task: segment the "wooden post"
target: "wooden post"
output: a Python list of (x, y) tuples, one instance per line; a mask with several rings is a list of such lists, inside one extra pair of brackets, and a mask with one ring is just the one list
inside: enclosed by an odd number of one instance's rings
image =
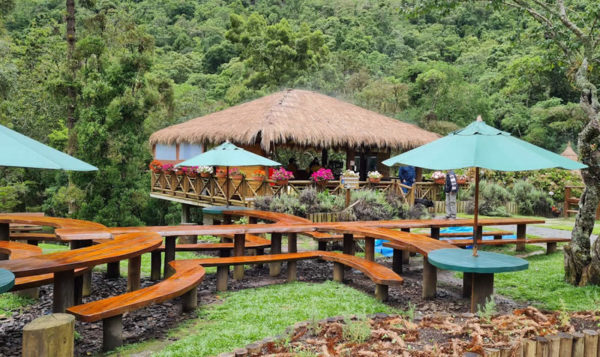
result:
[[(8, 241), (10, 238), (10, 228), (8, 223), (0, 223), (0, 241)], [(9, 256), (8, 254), (0, 253), (0, 260), (6, 260), (10, 257)]]
[(117, 262), (113, 262), (107, 263), (107, 267), (106, 278), (109, 279), (116, 279), (120, 278), (120, 263), (118, 260)]
[[(234, 234), (234, 256), (245, 256), (245, 234)], [(244, 264), (234, 265), (234, 270), (233, 277), (235, 280), (239, 280), (243, 279), (244, 275)], [(228, 217), (230, 216), (225, 216)]]
[(376, 284), (375, 292), (375, 296), (378, 301), (380, 301), (384, 302), (388, 300), (388, 285), (380, 284)]
[(127, 287), (127, 292), (134, 291), (140, 289), (141, 281), (141, 256), (136, 256), (138, 257), (133, 257), (128, 260), (128, 266)]
[(537, 345), (535, 340), (529, 339), (524, 339), (522, 342), (521, 346), (522, 354), (523, 357), (536, 357), (536, 349)]
[(471, 296), (472, 289), (472, 285), (473, 273), (465, 272), (463, 274), (463, 297), (466, 298)]
[(74, 270), (68, 270), (60, 272), (55, 272), (54, 275), (53, 306), (53, 313), (61, 313), (65, 312), (66, 308), (70, 307), (74, 305)]
[(343, 236), (343, 252), (344, 254), (353, 255), (355, 254), (354, 245), (354, 238), (352, 233), (344, 233)]
[(546, 254), (551, 254), (557, 251), (557, 242), (547, 242), (547, 247)]
[(321, 240), (319, 240), (318, 243), (318, 250), (323, 251), (327, 251), (327, 241)]
[(375, 261), (375, 239), (370, 237), (365, 237), (365, 259), (371, 261)]
[(103, 319), (103, 351), (110, 351), (115, 349), (123, 345), (122, 333), (123, 329), (122, 320), (122, 315), (118, 315), (116, 316)]
[(549, 352), (548, 356), (551, 357), (560, 357), (560, 350), (561, 340), (559, 336), (557, 335), (547, 335), (546, 338), (548, 339), (549, 343)]
[(431, 238), (439, 240), (440, 236), (440, 228), (438, 227), (431, 227), (430, 232), (430, 234)]
[(548, 357), (549, 355), (549, 342), (547, 338), (542, 336), (537, 336), (536, 338), (535, 336), (536, 346), (536, 356), (544, 357)]
[(159, 251), (152, 251), (151, 254), (151, 274), (150, 279), (154, 281), (160, 280), (161, 274), (162, 263), (161, 260), (161, 252)]
[(491, 298), (493, 294), (493, 286), (494, 274), (473, 273), (472, 276), (471, 306), (471, 312), (473, 313), (477, 312), (479, 307), (483, 308), (487, 300)]
[(559, 356), (565, 356), (570, 357), (572, 353), (573, 347), (573, 336), (567, 333), (561, 332), (557, 334), (560, 339), (559, 350)]
[(487, 357), (500, 357), (500, 350), (495, 348), (484, 348), (484, 355)]
[(74, 294), (73, 301), (73, 305), (78, 305), (82, 304), (82, 300), (83, 296), (82, 297), (83, 282), (83, 278), (80, 274), (79, 276), (75, 276), (73, 281), (74, 283), (74, 288), (73, 290)]
[(187, 312), (192, 311), (196, 308), (198, 304), (197, 293), (197, 285), (183, 295), (182, 298), (182, 307), (183, 311)]
[(228, 278), (229, 272), (229, 266), (225, 265), (220, 265), (218, 266), (217, 267), (217, 275), (216, 290), (219, 291), (226, 291), (227, 289)]
[(584, 355), (584, 334), (579, 332), (575, 332), (571, 334), (573, 338), (572, 349), (572, 357), (583, 357)]
[(583, 330), (584, 338), (584, 357), (597, 357), (598, 351), (598, 332), (591, 330)]
[[(517, 225), (517, 231), (516, 238), (519, 239), (526, 239), (526, 225), (524, 224), (521, 224)], [(516, 251), (524, 251), (525, 249), (525, 244), (523, 243), (517, 243), (516, 246)]]
[[(291, 260), (287, 262), (288, 281), (293, 281), (297, 280), (297, 261)], [(287, 238), (288, 236), (288, 253), (297, 253), (297, 233), (288, 233)]]
[(430, 299), (435, 298), (436, 293), (437, 281), (437, 268), (428, 262), (427, 257), (423, 257), (423, 272), (422, 295), (423, 299)]
[[(402, 253), (402, 263), (408, 266), (410, 262), (410, 252), (407, 250), (403, 250)], [(401, 231), (404, 232), (410, 233), (410, 228), (401, 228)]]
[(341, 282), (343, 282), (344, 276), (344, 265), (340, 263), (334, 262), (333, 273), (333, 277), (334, 281)]
[(403, 268), (403, 250), (393, 249), (393, 254), (392, 269), (394, 272), (398, 274), (402, 274)]
[[(271, 236), (271, 254), (280, 254), (281, 252), (281, 246), (282, 234), (280, 233), (272, 233)], [(269, 264), (270, 276), (277, 276), (280, 274), (281, 270), (281, 262), (274, 262)]]
[(23, 330), (22, 357), (72, 357), (74, 354), (74, 331), (75, 317), (70, 314), (58, 313), (43, 316), (36, 319), (24, 326)]
[(168, 263), (175, 260), (176, 248), (176, 238), (178, 237), (173, 236), (165, 237), (164, 265), (164, 277), (165, 279), (169, 277), (174, 274), (172, 267)]
[(571, 196), (571, 187), (567, 186), (565, 188), (564, 199), (563, 212), (563, 216), (568, 218), (569, 214), (568, 213), (569, 208), (570, 210), (569, 200)]

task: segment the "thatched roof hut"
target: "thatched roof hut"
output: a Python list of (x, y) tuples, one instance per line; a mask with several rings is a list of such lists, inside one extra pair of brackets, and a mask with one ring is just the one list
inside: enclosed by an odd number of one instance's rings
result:
[(579, 161), (577, 153), (574, 151), (571, 145), (571, 142), (569, 142), (566, 148), (560, 155), (564, 157), (570, 159), (574, 161)]
[(150, 138), (150, 143), (168, 145), (185, 143), (202, 144), (206, 143), (219, 144), (227, 140), (242, 146), (258, 146), (265, 152), (270, 152), (274, 146), (285, 145), (300, 147), (327, 148), (345, 149), (350, 148), (370, 148), (382, 151), (411, 149), (437, 139), (438, 135), (411, 124), (405, 123), (328, 96), (305, 90), (285, 90), (242, 104), (157, 131)]

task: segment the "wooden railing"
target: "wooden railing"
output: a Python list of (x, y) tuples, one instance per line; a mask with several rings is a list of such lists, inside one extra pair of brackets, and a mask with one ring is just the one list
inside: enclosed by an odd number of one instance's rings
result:
[[(586, 186), (565, 186), (564, 202), (563, 209), (563, 216), (568, 218), (570, 214), (577, 214), (579, 206), (580, 199), (573, 191), (575, 190), (582, 191)], [(596, 210), (596, 214), (595, 219), (598, 220), (600, 219), (600, 203)]]
[[(192, 201), (199, 204), (217, 205), (226, 203), (228, 194), (230, 204), (238, 206), (251, 206), (256, 197), (263, 196), (275, 196), (284, 193), (298, 193), (310, 187), (316, 187), (320, 190), (328, 189), (331, 194), (344, 194), (345, 190), (338, 180), (328, 182), (323, 186), (317, 185), (311, 180), (290, 180), (287, 185), (280, 185), (271, 180), (260, 181), (249, 179), (236, 180), (212, 176), (206, 178), (181, 175), (151, 172), (151, 193), (163, 196), (167, 199), (171, 198), (175, 200)], [(374, 189), (399, 196), (408, 203), (412, 204), (414, 200), (413, 188), (401, 184), (395, 178), (377, 183), (372, 183), (365, 181), (359, 181), (359, 189)], [(407, 189), (407, 193), (403, 193), (403, 188)]]

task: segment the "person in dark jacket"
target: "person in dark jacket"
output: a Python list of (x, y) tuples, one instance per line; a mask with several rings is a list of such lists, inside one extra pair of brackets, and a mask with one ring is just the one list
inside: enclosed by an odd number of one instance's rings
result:
[[(414, 184), (415, 180), (416, 173), (415, 168), (414, 166), (402, 166), (399, 168), (399, 172), (398, 176), (401, 183), (407, 186), (411, 186)], [(406, 188), (402, 188), (405, 194), (409, 190)]]
[(446, 219), (456, 219), (457, 209), (456, 201), (457, 197), (458, 188), (459, 188), (456, 175), (453, 170), (449, 170), (446, 175), (446, 180), (444, 189), (446, 196)]

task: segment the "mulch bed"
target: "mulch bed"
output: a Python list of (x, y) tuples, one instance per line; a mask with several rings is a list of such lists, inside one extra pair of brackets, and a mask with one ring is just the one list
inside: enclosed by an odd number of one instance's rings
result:
[(301, 353), (325, 357), (332, 356), (365, 356), (369, 357), (390, 356), (462, 356), (466, 352), (472, 352), (484, 355), (484, 349), (506, 350), (507, 355), (517, 355), (522, 339), (565, 332), (570, 333), (588, 328), (593, 329), (597, 328), (600, 317), (600, 312), (583, 312), (568, 314), (557, 312), (542, 312), (533, 307), (527, 307), (508, 314), (497, 315), (487, 318), (481, 318), (469, 313), (454, 315), (443, 313), (432, 314), (412, 320), (406, 316), (379, 314), (362, 319), (356, 317), (348, 319), (337, 317), (319, 321), (309, 321), (297, 324), (287, 331), (286, 335), (275, 339), (270, 338), (248, 346), (255, 351), (246, 356), (296, 356)]
[[(405, 280), (403, 286), (390, 289), (388, 305), (407, 310), (411, 305), (416, 311), (415, 316), (419, 318), (425, 315), (440, 312), (458, 314), (468, 312), (469, 302), (461, 297), (460, 285), (456, 285), (456, 280), (446, 284), (444, 280), (455, 280), (450, 272), (445, 279), (443, 274), (439, 273), (438, 294), (435, 300), (422, 300), (421, 295), (421, 280), (422, 272), (420, 260), (412, 258), (410, 270), (401, 274)], [(124, 337), (126, 344), (155, 339), (164, 339), (168, 330), (178, 325), (185, 320), (197, 317), (195, 313), (182, 313), (179, 298), (169, 302), (158, 304), (126, 314), (123, 319)], [(52, 305), (52, 286), (40, 287), (40, 298), (38, 302), (24, 308), (10, 316), (0, 316), (0, 356), (17, 356), (21, 354), (22, 329), (25, 324), (42, 315), (51, 313)], [(102, 322), (86, 323), (76, 322), (76, 330), (79, 336), (75, 343), (75, 355), (84, 356), (100, 352), (102, 347)], [(246, 278), (239, 282), (233, 280), (229, 280), (229, 290), (232, 291), (281, 283), (285, 283), (285, 263), (280, 277), (270, 277), (268, 267), (246, 269)], [(84, 298), (84, 302), (92, 301), (124, 293), (126, 289), (126, 278), (112, 280), (105, 279), (102, 273), (93, 272), (93, 292), (91, 297)], [(298, 281), (319, 282), (332, 279), (333, 264), (319, 261), (299, 261), (298, 266)], [(208, 274), (198, 289), (198, 304), (207, 305), (219, 300), (215, 293), (216, 279), (214, 274)], [(359, 272), (349, 270), (346, 274), (345, 284), (372, 295), (374, 290), (374, 284)], [(509, 312), (516, 308), (525, 306), (500, 297), (496, 307), (499, 312)], [(143, 278), (142, 287), (156, 283)], [(377, 261), (391, 267), (390, 259)]]

